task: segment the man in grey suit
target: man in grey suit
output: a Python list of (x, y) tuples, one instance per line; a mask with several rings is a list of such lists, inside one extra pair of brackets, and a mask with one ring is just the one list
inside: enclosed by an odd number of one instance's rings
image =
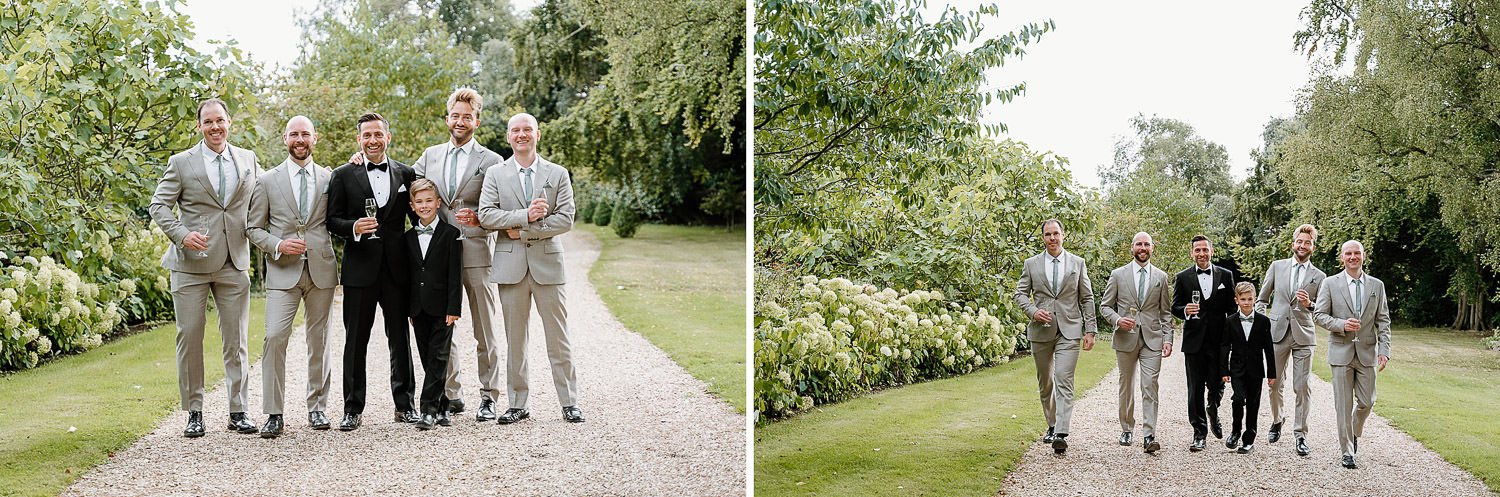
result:
[[(444, 221), (460, 229), (463, 243), (463, 284), (469, 305), (478, 361), (480, 405), (475, 417), (479, 422), (496, 420), (494, 405), (499, 393), (499, 344), (493, 324), (498, 289), (490, 282), (491, 259), (495, 251), (494, 231), (474, 225), (475, 210), (480, 204), (486, 170), (502, 161), (500, 155), (479, 144), (473, 137), (474, 130), (480, 126), (480, 114), (483, 104), (482, 96), (471, 88), (459, 88), (448, 98), (446, 123), (450, 131), (450, 142), (428, 147), (413, 166), (418, 177), (431, 179), (437, 184), (440, 200), (438, 213)], [(457, 360), (449, 360), (445, 394), (450, 400), (450, 410), (456, 414), (464, 410)]]
[(1073, 386), (1081, 339), (1084, 352), (1092, 349), (1096, 334), (1096, 309), (1086, 265), (1082, 258), (1064, 251), (1062, 245), (1065, 234), (1061, 222), (1054, 218), (1044, 222), (1042, 226), (1045, 251), (1025, 260), (1014, 299), (1031, 319), (1026, 330), (1036, 367), (1042, 406), (1049, 428), (1042, 442), (1050, 443), (1057, 454), (1065, 454), (1074, 394)]
[(282, 138), (290, 156), (278, 166), (261, 174), (251, 199), (246, 236), (265, 253), (266, 327), (262, 368), (263, 408), (268, 417), (260, 432), (262, 438), (275, 438), (283, 433), (284, 386), (286, 382), (286, 353), (295, 314), (300, 304), (305, 304), (306, 340), (308, 351), (308, 379), (306, 399), (309, 426), (316, 430), (327, 430), (331, 426), (325, 414), (332, 371), (328, 363), (329, 348), (327, 340), (328, 319), (338, 280), (336, 262), (330, 235), (326, 224), (327, 208), (326, 194), (331, 171), (313, 161), (311, 152), (318, 138), (312, 122), (306, 116), (295, 116), (287, 124)]
[(1100, 304), (1100, 312), (1108, 323), (1116, 329), (1112, 341), (1120, 374), (1118, 395), (1119, 415), (1122, 431), (1119, 442), (1123, 446), (1130, 446), (1134, 424), (1134, 384), (1139, 370), (1142, 402), (1143, 449), (1148, 454), (1161, 449), (1154, 436), (1159, 403), (1158, 381), (1162, 358), (1171, 356), (1173, 339), (1170, 286), (1167, 274), (1150, 263), (1155, 243), (1149, 234), (1141, 232), (1134, 236), (1132, 244), (1133, 261), (1113, 271), (1104, 291)]
[(503, 163), (491, 166), (485, 174), (478, 216), (478, 225), (491, 230), (506, 230), (506, 235), (495, 244), (489, 281), (499, 284), (499, 294), (506, 332), (509, 408), (496, 419), (499, 424), (510, 424), (529, 417), (526, 348), (531, 304), (533, 300), (543, 325), (553, 378), (565, 421), (584, 422), (582, 411), (577, 405), (577, 384), (567, 332), (564, 287), (565, 279), (561, 243), (555, 237), (572, 229), (575, 211), (570, 176), (566, 169), (539, 156), (536, 149), (540, 134), (534, 116), (521, 112), (508, 121), (507, 139), (515, 154)]
[(1390, 343), (1390, 321), (1384, 282), (1363, 272), (1364, 248), (1360, 241), (1350, 240), (1342, 244), (1340, 260), (1344, 266), (1343, 273), (1323, 279), (1314, 307), (1313, 317), (1319, 326), (1329, 330), (1329, 354), (1337, 424), (1343, 467), (1351, 469), (1357, 468), (1354, 458), (1358, 450), (1358, 440), (1376, 397), (1376, 372), (1385, 368), (1389, 357)]
[(259, 169), (254, 152), (229, 145), (230, 118), (226, 103), (216, 98), (199, 103), (197, 127), (204, 137), (197, 146), (169, 157), (167, 168), (154, 193), (148, 212), (175, 246), (165, 252), (161, 265), (170, 270), (170, 284), (177, 326), (176, 357), (181, 408), (190, 413), (184, 436), (192, 438), (204, 435), (202, 412), (204, 389), (203, 339), (207, 300), (212, 295), (219, 313), (219, 327), (222, 338), (226, 388), (229, 399), (229, 430), (250, 434), (258, 432), (254, 422), (245, 415), (248, 392), (246, 381), (250, 254), (245, 232), (247, 211)]
[[(1292, 243), (1292, 257), (1273, 262), (1262, 281), (1262, 287), (1257, 299), (1263, 313), (1270, 306), (1271, 334), (1275, 356), (1276, 377), (1284, 379), (1288, 362), (1292, 363), (1293, 376), (1292, 381), (1296, 401), (1295, 414), (1292, 428), (1296, 438), (1296, 452), (1304, 457), (1310, 452), (1305, 442), (1310, 394), (1309, 378), (1311, 358), (1317, 343), (1312, 320), (1312, 305), (1319, 294), (1318, 289), (1325, 277), (1324, 273), (1313, 265), (1309, 259), (1316, 243), (1317, 231), (1311, 224), (1303, 224), (1296, 229)], [(1270, 402), (1272, 423), (1267, 440), (1270, 444), (1277, 442), (1286, 419), (1283, 396), (1283, 380), (1271, 385)]]

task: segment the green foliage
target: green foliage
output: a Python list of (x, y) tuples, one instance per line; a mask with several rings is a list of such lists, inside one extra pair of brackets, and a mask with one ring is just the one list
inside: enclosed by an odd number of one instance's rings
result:
[(628, 201), (621, 199), (614, 204), (610, 220), (613, 224), (613, 230), (616, 235), (622, 238), (633, 238), (643, 221), (640, 214)]
[[(1296, 38), (1299, 49), (1330, 56), (1336, 66), (1352, 51), (1352, 74), (1326, 73), (1309, 85), (1299, 100), (1299, 117), (1306, 127), (1286, 139), (1277, 167), (1295, 197), (1298, 214), (1319, 219), (1330, 231), (1351, 238), (1396, 240), (1394, 250), (1415, 252), (1417, 244), (1428, 250), (1403, 278), (1426, 281), (1418, 286), (1442, 291), (1457, 310), (1448, 322), (1461, 329), (1481, 329), (1489, 327), (1484, 304), (1497, 298), (1494, 282), (1500, 269), (1500, 246), (1491, 241), (1500, 237), (1500, 174), (1496, 174), (1500, 145), (1500, 68), (1488, 34), (1496, 29), (1500, 6), (1476, 2), (1414, 3), (1387, 0), (1314, 1), (1302, 12), (1308, 26)], [(1446, 290), (1432, 287), (1441, 279), (1449, 279)]]
[[(1153, 237), (1155, 245), (1151, 263), (1171, 275), (1193, 264), (1191, 256), (1191, 238), (1204, 231), (1208, 215), (1202, 208), (1201, 197), (1188, 190), (1183, 181), (1158, 170), (1140, 169), (1121, 179), (1119, 183), (1112, 186), (1102, 201), (1099, 228), (1095, 236), (1105, 247), (1105, 256), (1097, 262), (1090, 258), (1090, 276), (1099, 291), (1112, 270), (1132, 260), (1131, 246), (1136, 232), (1145, 232)], [(1216, 253), (1222, 256), (1224, 248), (1216, 243)]]
[(586, 96), (590, 94), (597, 81), (608, 72), (606, 42), (585, 17), (579, 4), (573, 0), (546, 0), (530, 11), (531, 17), (510, 32), (506, 46), (512, 47), (514, 65), (509, 87), (493, 89), (507, 106), (533, 114), (541, 122), (550, 122), (566, 114)]
[(599, 202), (595, 201), (578, 201), (579, 207), (576, 213), (576, 219), (580, 222), (591, 223), (594, 211)]
[(966, 306), (946, 300), (941, 292), (881, 290), (870, 284), (859, 285), (842, 278), (824, 279), (805, 275), (794, 298), (788, 302), (760, 301), (756, 310), (755, 347), (755, 407), (758, 417), (782, 417), (818, 404), (834, 402), (867, 393), (870, 389), (971, 372), (974, 368), (1008, 362), (1025, 327), (1020, 323), (1002, 323), (991, 308)]
[(1262, 278), (1272, 261), (1288, 257), (1291, 238), (1296, 228), (1306, 221), (1294, 220), (1291, 208), (1294, 199), (1274, 167), (1280, 156), (1278, 148), (1287, 137), (1299, 129), (1300, 123), (1290, 119), (1273, 118), (1266, 125), (1263, 132), (1263, 147), (1251, 153), (1256, 162), (1248, 179), (1232, 192), (1232, 214), (1227, 223), (1226, 243), (1243, 276), (1253, 279)]
[[(341, 0), (327, 3), (303, 23), (305, 42), (289, 73), (272, 78), (267, 89), (269, 108), (259, 116), (261, 126), (272, 133), (263, 143), (268, 163), (274, 164), (286, 155), (279, 135), (288, 119), (299, 114), (311, 117), (320, 134), (318, 162), (331, 167), (344, 163), (356, 150), (356, 119), (365, 112), (378, 112), (389, 121), (392, 139), (387, 152), (394, 159), (409, 163), (417, 159), (424, 148), (450, 139), (443, 119), (449, 94), (459, 86), (472, 84), (474, 55), (468, 45), (456, 43), (430, 4), (371, 0)], [(483, 112), (480, 120), (503, 120), (507, 117), (501, 112)]]
[(903, 4), (890, 0), (771, 0), (757, 3), (755, 112), (757, 240), (765, 240), (766, 234), (798, 230), (802, 236), (816, 237), (838, 220), (816, 206), (849, 204), (878, 195), (903, 210), (934, 194), (918, 182), (925, 177), (978, 173), (963, 160), (985, 141), (977, 139), (983, 131), (999, 132), (1000, 127), (978, 124), (980, 109), (995, 101), (1007, 101), (1025, 90), (1023, 85), (993, 91), (984, 89), (985, 73), (1024, 53), (1024, 47), (1054, 27), (1050, 21), (1029, 24), (1014, 32), (992, 37), (982, 37), (982, 21), (998, 14), (998, 8), (988, 4), (969, 14), (950, 7), (932, 24), (922, 20), (919, 4)]
[(596, 208), (593, 214), (592, 223), (602, 227), (609, 226), (613, 212), (613, 204), (606, 201), (601, 200), (599, 204)]
[[(46, 355), (87, 349), (123, 323), (163, 318), (172, 310), (160, 258), (166, 240), (157, 230), (145, 228), (144, 211), (169, 156), (194, 144), (197, 101), (213, 96), (226, 100), (236, 121), (233, 141), (253, 145), (262, 135), (247, 116), (257, 115), (256, 69), (232, 43), (205, 54), (190, 46), (190, 20), (176, 12), (176, 2), (112, 1), (107, 2), (11, 2), (0, 6), (0, 70), (7, 84), (0, 88), (0, 252), (16, 257), (0, 263), (0, 278), (14, 294), (9, 300), (21, 322), (2, 316), (7, 326), (0, 368), (27, 367)], [(36, 277), (16, 279), (21, 272)]]

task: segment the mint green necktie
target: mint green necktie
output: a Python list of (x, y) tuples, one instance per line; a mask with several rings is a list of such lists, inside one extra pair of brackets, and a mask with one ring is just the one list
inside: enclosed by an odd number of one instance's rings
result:
[(1146, 268), (1143, 267), (1139, 269), (1139, 276), (1137, 280), (1137, 304), (1144, 308), (1145, 286), (1147, 275)]
[(1059, 275), (1060, 261), (1054, 258), (1052, 261), (1052, 274), (1051, 276), (1053, 293), (1055, 297), (1060, 291), (1060, 282)]
[(308, 171), (304, 168), (299, 168), (298, 174), (300, 186), (299, 187), (300, 192), (299, 201), (299, 212), (302, 220), (305, 221), (308, 219), (310, 212), (310, 194), (308, 184)]
[(218, 195), (221, 201), (227, 200), (226, 195), (226, 190), (227, 182), (225, 172), (223, 155), (217, 155), (214, 160), (215, 163), (218, 169)]
[(454, 148), (450, 151), (451, 155), (450, 162), (447, 174), (448, 184), (448, 194), (450, 201), (456, 197), (458, 170), (458, 164), (459, 154), (465, 151), (461, 148)]
[(1357, 316), (1362, 316), (1362, 310), (1364, 297), (1362, 280), (1357, 279), (1352, 281), (1355, 285), (1355, 294), (1354, 311)]
[(529, 207), (529, 202), (531, 201), (534, 189), (532, 178), (533, 172), (531, 167), (522, 168), (522, 172), (526, 175), (523, 181), (524, 194)]

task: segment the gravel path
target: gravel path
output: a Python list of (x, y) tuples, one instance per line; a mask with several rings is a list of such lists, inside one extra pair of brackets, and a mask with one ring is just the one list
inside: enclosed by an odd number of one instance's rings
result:
[[(1327, 495), (1494, 496), (1476, 477), (1456, 467), (1373, 413), (1366, 424), (1357, 461), (1360, 469), (1350, 470), (1340, 467), (1331, 385), (1313, 374), (1308, 440), (1310, 456), (1297, 457), (1289, 420), (1281, 440), (1274, 444), (1264, 442), (1270, 426), (1269, 391), (1264, 391), (1254, 452), (1238, 456), (1210, 434), (1206, 451), (1191, 454), (1192, 431), (1187, 419), (1185, 366), (1180, 352), (1164, 360), (1160, 384), (1161, 402), (1156, 435), (1163, 448), (1154, 457), (1141, 452), (1139, 426), (1131, 448), (1118, 445), (1120, 431), (1117, 406), (1118, 370), (1112, 371), (1075, 406), (1067, 456), (1055, 456), (1051, 448), (1036, 441), (1025, 453), (1018, 467), (1006, 477), (1000, 495), (1026, 496), (1209, 495)], [(1230, 395), (1233, 387), (1226, 387), (1221, 413), (1226, 437), (1231, 424)], [(1107, 342), (1103, 341), (1090, 352), (1114, 355)], [(1312, 359), (1326, 362), (1327, 348), (1318, 347)], [(1295, 403), (1289, 387), (1286, 392), (1287, 405)], [(1393, 362), (1393, 367), (1421, 367)], [(1138, 424), (1140, 403), (1137, 389)]]
[[(392, 421), (387, 350), (378, 317), (368, 353), (369, 397), (362, 427), (352, 432), (313, 431), (307, 427), (303, 394), (306, 382), (305, 342), (300, 328), (289, 342), (286, 433), (276, 440), (226, 432), (227, 400), (219, 388), (206, 395), (205, 420), (207, 436), (192, 441), (181, 436), (187, 413), (178, 411), (164, 419), (156, 429), (65, 489), (62, 495), (385, 495), (389, 494), (510, 495), (744, 495), (746, 484), (745, 417), (706, 391), (705, 386), (642, 337), (624, 328), (607, 310), (586, 277), (599, 252), (599, 242), (586, 232), (565, 235), (570, 328), (585, 424), (564, 423), (548, 368), (539, 320), (533, 313), (530, 344), (532, 418), (510, 426), (476, 422), (472, 414), (480, 402), (472, 385), (476, 365), (469, 319), (460, 320), (455, 335), (459, 338), (455, 358), (463, 360), (467, 410), (452, 425), (425, 432)], [(329, 417), (336, 426), (342, 409), (342, 359), (333, 359), (335, 365)], [(342, 356), (341, 297), (335, 304), (330, 332), (334, 356)], [(261, 424), (259, 362), (250, 371), (252, 417)], [(419, 390), (422, 374), (419, 360), (416, 368)]]

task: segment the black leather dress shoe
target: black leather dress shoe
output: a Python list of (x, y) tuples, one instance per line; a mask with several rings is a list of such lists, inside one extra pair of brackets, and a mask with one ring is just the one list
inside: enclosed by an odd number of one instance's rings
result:
[(186, 438), (193, 438), (202, 437), (205, 433), (201, 411), (190, 411), (188, 421), (185, 429), (183, 433)]
[(1296, 443), (1296, 453), (1300, 456), (1306, 456), (1310, 453), (1310, 449), (1308, 447), (1305, 443), (1304, 437), (1298, 435)]
[(448, 412), (452, 414), (458, 414), (464, 412), (466, 406), (464, 402), (460, 399), (450, 399), (449, 403)]
[(1211, 418), (1210, 427), (1211, 432), (1216, 439), (1223, 439), (1222, 429), (1221, 425), (1218, 419), (1216, 417), (1212, 419)]
[(354, 413), (345, 413), (342, 421), (338, 428), (341, 431), (351, 431), (360, 427), (361, 423), (361, 415)]
[(1281, 435), (1281, 430), (1284, 423), (1279, 421), (1271, 425), (1267, 439), (1267, 443), (1276, 443), (1279, 439)]
[(311, 411), (308, 416), (309, 424), (313, 430), (328, 430), (330, 427), (330, 422), (325, 415), (323, 411)]
[(1049, 427), (1045, 435), (1043, 436), (1041, 441), (1046, 444), (1050, 444), (1054, 441), (1055, 437), (1054, 427)]
[(581, 423), (585, 421), (581, 409), (575, 406), (570, 406), (562, 408), (564, 420), (571, 423)]
[(1353, 456), (1343, 456), (1341, 461), (1341, 465), (1345, 468), (1350, 469), (1358, 469)]
[(242, 412), (237, 413), (231, 413), (229, 417), (228, 430), (237, 432), (243, 434), (254, 434), (259, 431), (253, 422), (249, 420), (248, 416)]
[(1225, 442), (1225, 447), (1231, 449), (1235, 449), (1238, 445), (1240, 439), (1240, 435), (1236, 433), (1232, 433), (1229, 437)]
[(1154, 435), (1148, 435), (1143, 440), (1144, 453), (1151, 454), (1157, 451), (1161, 448), (1159, 443), (1155, 439)]
[(282, 434), (284, 426), (283, 419), (283, 415), (277, 414), (268, 415), (268, 419), (259, 432), (261, 438), (276, 438)]
[(1198, 452), (1204, 450), (1206, 446), (1206, 439), (1202, 438), (1195, 438), (1193, 442), (1189, 448), (1191, 452)]
[(525, 409), (514, 408), (510, 408), (497, 417), (497, 423), (502, 425), (515, 423), (529, 417), (529, 411)]
[(405, 411), (396, 411), (394, 415), (394, 422), (403, 423), (415, 423), (421, 420), (421, 415), (415, 410), (407, 410)]
[(1119, 445), (1124, 446), (1130, 446), (1132, 443), (1132, 432), (1122, 432), (1119, 439)]
[(1066, 440), (1067, 434), (1056, 434), (1053, 442), (1052, 443), (1052, 448), (1056, 454), (1065, 454), (1068, 447), (1068, 444)]
[(1253, 443), (1251, 444), (1246, 444), (1240, 447), (1237, 451), (1238, 454), (1248, 454), (1255, 449)]
[(484, 397), (476, 414), (476, 419), (481, 422), (492, 421), (496, 419), (496, 414), (494, 408), (494, 401)]
[(439, 412), (436, 416), (436, 423), (440, 426), (451, 426), (452, 424), (449, 412), (443, 411), (445, 412)]
[(437, 420), (435, 414), (423, 414), (415, 424), (416, 428), (423, 431), (430, 430), (436, 425)]

